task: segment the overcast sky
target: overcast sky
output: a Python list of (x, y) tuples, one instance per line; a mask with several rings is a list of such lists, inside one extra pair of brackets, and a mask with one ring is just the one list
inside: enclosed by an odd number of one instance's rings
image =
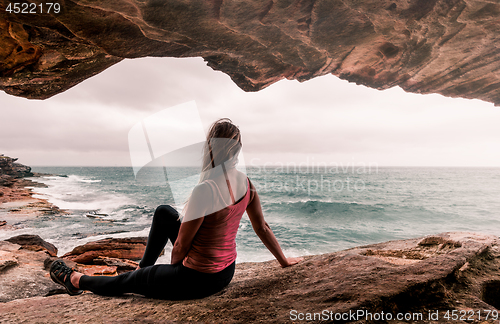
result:
[(398, 88), (380, 91), (349, 83), (331, 75), (320, 77), (303, 83), (283, 80), (257, 93), (246, 93), (237, 87), (227, 75), (208, 68), (201, 58), (182, 59), (168, 58), (147, 58), (123, 61), (94, 77), (59, 95), (44, 101), (22, 99), (0, 92), (0, 153), (19, 158), (19, 162), (33, 166), (131, 166), (128, 148), (128, 131), (142, 119), (171, 106), (194, 100), (205, 128), (213, 121), (222, 117), (229, 117), (241, 128), (245, 161), (247, 165), (290, 163), (363, 164), (373, 163), (383, 166), (500, 166), (500, 108), (478, 100), (452, 99), (437, 95), (425, 95), (409, 94)]

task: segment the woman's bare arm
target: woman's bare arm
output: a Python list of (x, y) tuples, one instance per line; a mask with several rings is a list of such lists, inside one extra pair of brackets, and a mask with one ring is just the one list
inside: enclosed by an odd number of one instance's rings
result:
[(194, 188), (188, 203), (186, 207), (184, 219), (179, 229), (178, 235), (171, 252), (171, 264), (181, 263), (191, 248), (192, 242), (202, 223), (207, 210), (213, 199), (211, 191), (206, 184), (200, 184)]
[(204, 217), (201, 217), (187, 222), (183, 222), (180, 227), (178, 236), (176, 240), (172, 249), (171, 256), (171, 264), (175, 264), (181, 262), (187, 254), (190, 248), (195, 235), (196, 234), (204, 219)]
[(252, 183), (250, 183), (251, 188), (253, 196), (246, 210), (252, 224), (253, 229), (263, 243), (268, 249), (275, 257), (278, 261), (282, 267), (285, 267), (293, 265), (301, 261), (303, 258), (286, 258), (274, 234), (268, 224), (265, 222), (263, 214), (259, 197)]

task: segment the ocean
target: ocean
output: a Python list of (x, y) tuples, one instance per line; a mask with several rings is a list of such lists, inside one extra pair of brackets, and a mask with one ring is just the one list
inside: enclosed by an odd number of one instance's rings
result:
[[(448, 231), (475, 231), (500, 236), (500, 168), (417, 167), (352, 166), (346, 167), (316, 166), (289, 167), (275, 166), (246, 168), (248, 176), (258, 190), (265, 218), (278, 239), (286, 256), (295, 256), (320, 254), (383, 241), (411, 238)], [(147, 236), (155, 207), (161, 204), (175, 205), (176, 201), (161, 168), (143, 168), (137, 178), (130, 167), (32, 167), (33, 171), (52, 175), (30, 179), (46, 184), (48, 188), (34, 188), (35, 196), (45, 199), (70, 213), (62, 216), (47, 215), (31, 219), (19, 219), (15, 231), (0, 231), (0, 240), (19, 234), (37, 234), (58, 247), (60, 256), (83, 243), (109, 237)], [(274, 259), (253, 231), (246, 213), (241, 222), (237, 238), (238, 262), (264, 261)], [(169, 262), (170, 242), (159, 262)], [(189, 168), (177, 168), (178, 174), (193, 174)]]

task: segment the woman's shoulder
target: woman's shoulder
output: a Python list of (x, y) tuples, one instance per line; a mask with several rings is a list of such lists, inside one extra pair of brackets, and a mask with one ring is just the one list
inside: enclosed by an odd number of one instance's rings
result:
[(245, 173), (241, 171), (237, 170), (236, 169), (237, 179), (241, 181), (247, 181), (247, 178), (249, 181), (248, 175)]
[(192, 193), (193, 196), (206, 196), (208, 193), (212, 193), (214, 189), (214, 185), (215, 185), (214, 181), (210, 179), (207, 179), (199, 183), (193, 188)]

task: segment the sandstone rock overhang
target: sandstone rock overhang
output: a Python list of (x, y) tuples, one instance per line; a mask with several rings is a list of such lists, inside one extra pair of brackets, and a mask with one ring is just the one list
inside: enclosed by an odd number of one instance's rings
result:
[(9, 94), (35, 99), (45, 99), (62, 92), (125, 58), (154, 57), (203, 57), (210, 67), (228, 74), (239, 87), (246, 91), (258, 91), (284, 78), (302, 81), (326, 74), (333, 74), (343, 79), (381, 90), (396, 86), (413, 93), (437, 93), (452, 97), (475, 98), (500, 105), (500, 4), (496, 1), (462, 0), (305, 0), (289, 1), (268, 0), (154, 1), (122, 0), (108, 1), (62, 0), (60, 13), (40, 13), (42, 1), (29, 0), (38, 6), (34, 14), (10, 13), (5, 11), (10, 1), (0, 0), (0, 88)]

